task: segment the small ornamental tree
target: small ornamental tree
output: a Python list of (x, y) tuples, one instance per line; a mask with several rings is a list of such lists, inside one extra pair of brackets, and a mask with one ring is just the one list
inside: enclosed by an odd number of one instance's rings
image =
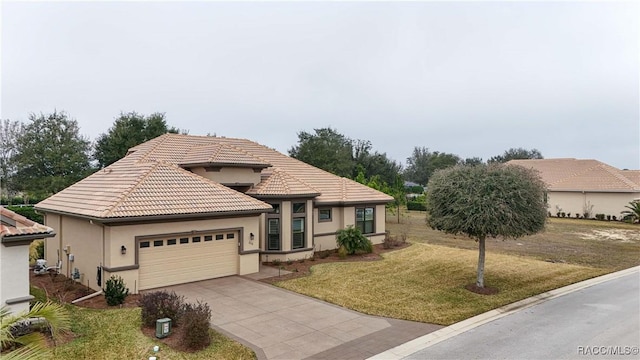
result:
[(476, 287), (484, 288), (485, 238), (499, 236), (516, 238), (537, 233), (544, 229), (547, 213), (547, 206), (544, 199), (546, 187), (534, 171), (517, 165), (491, 165), (461, 166), (447, 169), (436, 172), (430, 180), (427, 189), (427, 209), (429, 213), (428, 224), (434, 229), (453, 234), (463, 233), (479, 242), (479, 252)]
[(123, 304), (125, 299), (129, 294), (129, 290), (126, 286), (123, 279), (119, 276), (112, 275), (106, 282), (106, 287), (104, 291), (106, 301), (109, 306), (114, 306), (118, 305)]

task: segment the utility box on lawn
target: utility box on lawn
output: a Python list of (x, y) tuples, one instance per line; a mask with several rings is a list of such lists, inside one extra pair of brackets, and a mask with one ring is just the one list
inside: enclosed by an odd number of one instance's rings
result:
[(161, 318), (163, 319), (158, 319), (156, 322), (156, 337), (159, 338), (163, 338), (168, 336), (171, 332), (171, 319), (169, 318)]

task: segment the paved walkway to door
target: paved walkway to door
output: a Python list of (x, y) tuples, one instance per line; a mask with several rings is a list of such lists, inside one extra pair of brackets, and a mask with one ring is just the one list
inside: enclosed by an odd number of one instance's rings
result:
[(441, 326), (372, 316), (366, 315), (250, 279), (238, 276), (221, 278), (179, 285), (163, 288), (185, 296), (186, 301), (193, 302), (197, 300), (206, 301), (212, 310), (212, 327), (230, 337), (252, 348), (260, 359), (364, 359), (441, 328)]

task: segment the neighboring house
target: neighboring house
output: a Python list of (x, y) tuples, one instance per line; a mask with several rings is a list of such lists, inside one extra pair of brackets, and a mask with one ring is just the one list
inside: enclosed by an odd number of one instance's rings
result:
[(519, 165), (537, 170), (548, 187), (548, 199), (549, 211), (555, 217), (557, 212), (564, 212), (571, 215), (589, 213), (591, 218), (598, 214), (610, 215), (620, 218), (620, 214), (631, 201), (640, 199), (640, 170), (621, 170), (596, 160), (585, 160), (570, 158), (555, 159), (511, 160), (507, 164)]
[(52, 228), (39, 224), (1, 206), (0, 208), (0, 306), (7, 306), (12, 313), (17, 313), (29, 308), (29, 301), (34, 297), (30, 295), (29, 278), (29, 246), (33, 240), (55, 236)]
[(124, 158), (37, 204), (35, 208), (45, 214), (45, 223), (56, 230), (57, 235), (45, 242), (47, 259), (55, 259), (58, 253), (63, 254), (63, 273), (80, 275), (80, 282), (98, 290), (111, 275), (122, 276), (132, 293), (146, 289), (224, 276), (257, 272), (261, 261), (310, 258), (317, 250), (335, 249), (335, 232), (350, 225), (356, 226), (375, 243), (381, 243), (385, 235), (385, 205), (394, 198), (353, 181), (336, 176), (249, 140), (219, 137), (166, 134), (130, 149)]

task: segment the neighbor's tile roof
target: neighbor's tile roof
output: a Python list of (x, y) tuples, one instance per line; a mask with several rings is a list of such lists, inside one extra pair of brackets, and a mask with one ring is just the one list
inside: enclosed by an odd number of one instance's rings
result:
[(49, 235), (53, 234), (53, 229), (47, 226), (38, 223), (3, 207), (0, 207), (0, 238), (23, 235)]
[(538, 171), (542, 179), (552, 191), (585, 191), (608, 192), (640, 192), (640, 171), (634, 170), (621, 170), (596, 160), (585, 160), (570, 158), (562, 158), (558, 159), (542, 159), (520, 160), (512, 160), (507, 163), (532, 168)]
[(113, 218), (189, 214), (241, 212), (270, 210), (271, 206), (263, 202), (201, 177), (179, 167), (162, 161), (148, 162), (136, 162), (125, 158), (67, 188), (37, 204), (36, 208), (45, 210), (76, 214), (96, 218)]
[(319, 203), (384, 203), (394, 200), (390, 196), (348, 179), (342, 178), (287, 156), (279, 152), (249, 140), (206, 136), (193, 136), (177, 134), (166, 134), (130, 149), (127, 156), (106, 168), (97, 172), (37, 204), (38, 209), (75, 214), (99, 218), (112, 218), (222, 212), (261, 211), (271, 209), (270, 205), (180, 168), (178, 164), (243, 164), (250, 167), (262, 168), (261, 182), (248, 193), (257, 197), (272, 197), (309, 196)]

